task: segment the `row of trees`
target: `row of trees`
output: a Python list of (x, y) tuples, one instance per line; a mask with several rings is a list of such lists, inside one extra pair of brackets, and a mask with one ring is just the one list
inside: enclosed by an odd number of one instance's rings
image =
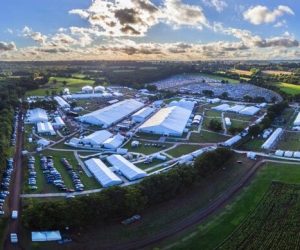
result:
[(24, 207), (22, 220), (25, 226), (33, 230), (54, 229), (63, 229), (66, 227), (76, 228), (80, 227), (96, 225), (107, 222), (121, 219), (143, 211), (145, 209), (173, 198), (185, 190), (200, 182), (205, 178), (213, 174), (224, 166), (228, 160), (232, 157), (233, 152), (227, 149), (218, 149), (214, 151), (206, 153), (197, 158), (193, 166), (180, 166), (162, 174), (149, 176), (139, 183), (133, 186), (123, 187), (112, 187), (104, 190), (100, 193), (86, 197), (79, 197), (75, 199), (69, 200), (52, 201), (42, 202), (31, 201)]

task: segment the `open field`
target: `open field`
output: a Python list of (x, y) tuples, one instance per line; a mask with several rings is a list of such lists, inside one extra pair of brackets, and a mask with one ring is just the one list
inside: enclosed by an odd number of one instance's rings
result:
[(276, 86), (280, 88), (280, 90), (288, 94), (295, 95), (300, 94), (300, 85), (285, 83), (277, 83)]
[(191, 135), (189, 139), (190, 142), (203, 143), (215, 143), (222, 142), (230, 138), (231, 137), (224, 136), (224, 135), (213, 132), (207, 131), (203, 131), (203, 130), (199, 133), (191, 133)]
[[(300, 166), (289, 166), (284, 164), (268, 163), (257, 173), (256, 177), (252, 182), (231, 204), (227, 205), (224, 211), (217, 215), (209, 219), (204, 223), (191, 230), (182, 240), (182, 235), (177, 237), (179, 240), (173, 245), (174, 239), (168, 243), (172, 245), (172, 249), (214, 249), (226, 239), (237, 227), (243, 223), (246, 218), (253, 213), (260, 202), (268, 190), (273, 180), (294, 184), (300, 184)], [(290, 200), (294, 198), (290, 196)], [(276, 203), (278, 207), (280, 203)], [(234, 247), (230, 249), (235, 249)]]
[(254, 212), (250, 214), (247, 218), (220, 247), (220, 249), (282, 249), (288, 248), (291, 249), (300, 249), (299, 232), (299, 220), (295, 220), (299, 213), (300, 203), (300, 185), (295, 185), (275, 182), (271, 183), (270, 187)]
[[(142, 213), (142, 220), (129, 226), (124, 226), (118, 220), (114, 223), (102, 225), (97, 225), (91, 228), (82, 228), (80, 234), (72, 234), (73, 242), (68, 244), (69, 249), (80, 249), (84, 248), (89, 249), (97, 249), (101, 246), (105, 249), (110, 249), (105, 245), (116, 244), (116, 243), (121, 244), (126, 241), (138, 239), (149, 236), (174, 226), (180, 220), (187, 217), (192, 213), (200, 209), (205, 207), (210, 200), (216, 197), (221, 193), (239, 178), (252, 166), (253, 162), (237, 154), (231, 161), (226, 164), (226, 168), (217, 172), (212, 176), (201, 180), (200, 184), (191, 190), (189, 190), (176, 198), (170, 201), (154, 206)], [(39, 249), (47, 250), (54, 249), (64, 249), (65, 245), (60, 245), (55, 242), (51, 243), (38, 243)], [(242, 165), (236, 163), (237, 159), (244, 161)], [(29, 247), (26, 249), (33, 249)]]
[[(33, 96), (46, 95), (47, 91), (50, 92), (51, 95), (51, 91), (55, 91), (58, 93), (64, 89), (65, 88), (67, 88), (72, 92), (80, 91), (83, 86), (88, 85), (92, 85), (94, 84), (94, 80), (81, 79), (77, 78), (54, 77), (53, 77), (50, 77), (49, 82), (38, 89), (31, 91), (27, 92), (26, 95), (29, 96)], [(66, 84), (63, 83), (66, 82)]]
[(200, 75), (206, 77), (211, 78), (217, 80), (221, 80), (219, 81), (223, 80), (228, 81), (230, 83), (240, 83), (240, 81), (235, 79), (229, 78), (225, 76), (222, 76), (214, 74), (210, 74), (200, 73)]
[(263, 150), (261, 148), (262, 144), (266, 141), (266, 139), (258, 138), (254, 138), (253, 140), (249, 140), (249, 141), (245, 143), (240, 146), (240, 149), (244, 150), (248, 150), (251, 151), (251, 150), (255, 151), (259, 151)]
[(300, 133), (298, 132), (285, 132), (283, 136), (281, 138), (276, 147), (277, 148), (283, 150), (300, 151)]
[(293, 74), (292, 72), (288, 71), (272, 70), (265, 70), (261, 72), (268, 75), (289, 75)]
[(231, 71), (230, 69), (230, 72), (240, 75), (249, 76), (250, 77), (253, 73), (251, 71), (245, 70), (232, 69)]
[(191, 145), (185, 144), (187, 145), (182, 144), (180, 145), (179, 145), (172, 149), (168, 151), (166, 151), (166, 153), (174, 157), (178, 157), (182, 155), (190, 153), (196, 150), (200, 149), (200, 147), (196, 145)]

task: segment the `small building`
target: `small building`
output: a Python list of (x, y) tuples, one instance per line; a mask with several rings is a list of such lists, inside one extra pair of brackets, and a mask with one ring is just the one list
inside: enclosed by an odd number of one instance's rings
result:
[(253, 115), (257, 114), (260, 110), (260, 108), (254, 106), (251, 106), (247, 107), (243, 109), (240, 111), (239, 110), (239, 114), (252, 116)]
[(58, 116), (54, 118), (54, 122), (52, 123), (53, 127), (59, 129), (65, 126), (66, 126), (65, 123), (60, 116)]
[(55, 96), (54, 99), (58, 104), (60, 107), (60, 108), (65, 109), (70, 109), (70, 107), (71, 107), (69, 103), (66, 102), (63, 98), (59, 96)]
[(293, 123), (294, 126), (300, 126), (300, 112), (299, 112), (296, 117)]
[(96, 158), (92, 158), (86, 161), (85, 160), (85, 164), (89, 170), (100, 184), (104, 187), (107, 187), (117, 185), (122, 183), (122, 180), (105, 165), (100, 159)]
[(269, 149), (278, 141), (280, 137), (283, 132), (283, 129), (281, 128), (277, 128), (272, 134), (265, 142), (261, 147), (264, 149)]
[(100, 93), (105, 92), (105, 87), (101, 86), (97, 86), (95, 87), (94, 88), (94, 92), (99, 93), (97, 92), (102, 92)]
[(147, 117), (148, 118), (153, 112), (154, 114), (155, 109), (151, 107), (144, 107), (144, 108), (138, 111), (132, 115), (132, 121), (135, 122), (140, 123), (145, 121)]
[(147, 173), (144, 171), (140, 169), (120, 155), (115, 155), (117, 154), (107, 157), (106, 159), (114, 168), (122, 173), (128, 180), (132, 181), (143, 178), (147, 176)]
[(54, 241), (58, 241), (62, 239), (60, 232), (61, 231), (38, 231), (36, 232), (32, 232), (31, 234), (31, 238), (33, 242), (37, 242)]
[(95, 146), (100, 146), (108, 139), (113, 136), (113, 134), (106, 130), (100, 130), (91, 134), (80, 139), (80, 143), (85, 144), (87, 144)]
[(228, 126), (228, 127), (232, 125), (231, 121), (229, 117), (226, 117), (224, 118), (226, 126)]
[(230, 109), (230, 105), (226, 104), (222, 104), (215, 107), (212, 107), (213, 110), (224, 112), (229, 110)]
[(223, 146), (230, 147), (234, 145), (236, 143), (242, 139), (243, 138), (239, 135), (237, 135), (233, 137), (222, 143)]
[(83, 87), (82, 88), (82, 92), (87, 93), (93, 93), (93, 87), (91, 86), (85, 86)]
[(284, 151), (280, 150), (276, 150), (275, 152), (275, 156), (283, 157), (284, 153)]
[(110, 138), (109, 138), (103, 142), (103, 144), (104, 148), (111, 149), (116, 149), (120, 147), (124, 141), (125, 139), (125, 137), (120, 134), (118, 134), (114, 136)]
[(35, 108), (37, 109), (32, 109), (28, 110), (28, 111), (26, 115), (25, 123), (34, 124), (35, 124), (39, 122), (47, 122), (48, 120), (48, 116), (46, 110), (39, 108)]
[(51, 123), (49, 122), (40, 122), (38, 123), (37, 124), (37, 131), (40, 135), (41, 134), (56, 135), (56, 132), (55, 132), (53, 127)]

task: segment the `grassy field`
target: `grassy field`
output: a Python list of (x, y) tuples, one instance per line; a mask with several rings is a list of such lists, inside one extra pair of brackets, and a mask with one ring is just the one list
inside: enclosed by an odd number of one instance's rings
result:
[(265, 139), (256, 138), (252, 140), (249, 140), (249, 141), (245, 143), (240, 146), (241, 149), (246, 150), (260, 151), (262, 150), (261, 148), (262, 144), (267, 140)]
[(294, 249), (299, 249), (300, 245), (299, 236), (299, 221), (296, 219), (299, 213), (300, 205), (300, 185), (286, 184), (277, 182), (273, 182), (255, 211), (249, 216), (246, 219), (220, 247), (220, 249), (287, 249), (285, 248)]
[(153, 146), (151, 145), (147, 146), (144, 144), (152, 144), (154, 143), (141, 142), (139, 146), (137, 147), (131, 147), (131, 141), (130, 141), (123, 147), (126, 148), (131, 152), (141, 153), (147, 155), (152, 154), (156, 152), (160, 151), (168, 147), (169, 147), (173, 146), (171, 144), (155, 143), (156, 144), (160, 146)]
[[(51, 95), (51, 91), (55, 91), (58, 93), (64, 89), (65, 88), (67, 88), (72, 92), (80, 91), (83, 86), (88, 85), (92, 85), (94, 84), (94, 80), (81, 79), (77, 78), (54, 77), (50, 77), (49, 82), (38, 89), (31, 91), (27, 92), (26, 95), (29, 96), (33, 96), (46, 95), (46, 92), (49, 91)], [(64, 85), (64, 82), (66, 82), (66, 85)]]
[[(256, 208), (268, 190), (273, 180), (294, 184), (300, 184), (300, 166), (290, 166), (282, 164), (270, 163), (258, 172), (255, 178), (252, 182), (231, 204), (227, 205), (223, 212), (218, 215), (211, 218), (204, 223), (196, 227), (196, 229), (191, 231), (182, 238), (172, 245), (172, 249), (214, 249), (226, 239)], [(235, 247), (230, 249), (236, 249)]]
[(190, 153), (196, 150), (200, 149), (200, 147), (196, 145), (191, 145), (185, 144), (187, 145), (182, 144), (180, 145), (179, 145), (172, 149), (168, 151), (166, 151), (166, 153), (174, 157), (178, 157), (182, 155)]
[(296, 151), (300, 151), (300, 133), (298, 132), (285, 132), (281, 139), (277, 145), (277, 148), (283, 150), (289, 150)]
[(203, 131), (203, 130), (199, 133), (191, 133), (191, 135), (189, 139), (190, 142), (203, 143), (215, 143), (222, 142), (230, 138), (220, 134), (208, 131)]
[(253, 72), (247, 70), (243, 70), (234, 69), (230, 70), (230, 72), (240, 75), (248, 76), (248, 77), (252, 76)]
[(288, 71), (272, 70), (265, 70), (261, 72), (268, 75), (290, 75), (294, 73)]
[(277, 83), (276, 86), (278, 86), (280, 89), (281, 90), (286, 93), (289, 94), (293, 95), (300, 94), (300, 85), (291, 84), (287, 83)]
[(201, 73), (200, 75), (202, 76), (211, 78), (217, 80), (221, 80), (219, 81), (223, 80), (228, 81), (230, 83), (240, 83), (240, 81), (235, 79), (230, 78), (225, 76), (221, 76), (214, 74), (207, 74)]

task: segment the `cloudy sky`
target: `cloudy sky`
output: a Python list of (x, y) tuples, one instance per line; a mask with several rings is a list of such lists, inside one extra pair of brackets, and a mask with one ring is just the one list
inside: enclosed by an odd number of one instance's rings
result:
[(227, 59), (300, 59), (299, 41), (300, 37), (300, 5), (298, 0), (174, 0), (4, 0), (0, 9), (0, 60), (79, 60), (99, 59), (114, 60), (120, 59), (157, 60), (204, 60)]

